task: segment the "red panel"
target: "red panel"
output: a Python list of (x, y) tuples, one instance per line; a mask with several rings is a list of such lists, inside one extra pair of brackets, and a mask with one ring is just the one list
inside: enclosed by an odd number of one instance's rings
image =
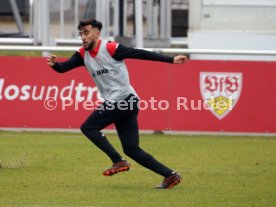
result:
[(183, 67), (184, 71), (181, 74), (176, 70), (182, 66), (175, 66), (175, 70), (173, 70), (172, 93), (171, 97), (185, 96), (189, 100), (202, 100), (199, 87), (200, 83), (199, 76), (199, 72), (227, 72), (242, 73), (243, 80), (240, 98), (231, 112), (222, 119), (220, 120), (213, 115), (210, 111), (204, 110), (193, 111), (173, 110), (174, 108), (170, 111), (171, 114), (170, 125), (173, 130), (181, 130), (204, 131), (215, 131), (238, 132), (275, 132), (276, 130), (275, 118), (276, 112), (274, 105), (276, 98), (273, 94), (275, 94), (276, 86), (274, 82), (276, 77), (276, 63), (254, 62), (238, 62), (230, 61), (226, 62), (218, 61), (191, 61), (187, 68)]
[[(152, 109), (141, 110), (139, 117), (140, 129), (161, 130), (215, 131), (234, 132), (265, 132), (276, 133), (275, 119), (276, 115), (276, 99), (275, 95), (276, 87), (276, 62), (225, 61), (190, 61), (186, 64), (176, 65), (158, 62), (135, 60), (127, 60), (131, 82), (142, 100), (141, 108), (146, 104), (156, 107)], [(65, 96), (71, 93), (73, 100), (78, 94), (87, 99), (97, 100), (97, 92), (93, 82), (84, 68), (79, 68), (64, 74), (57, 73), (47, 66), (45, 58), (5, 57), (0, 57), (0, 127), (39, 128), (78, 128), (92, 111), (84, 109), (83, 102), (62, 109), (60, 96), (57, 101), (57, 107), (53, 110), (48, 110), (43, 106), (48, 91), (52, 87), (51, 95), (55, 94), (54, 90), (58, 89), (58, 96), (63, 91)], [(205, 109), (197, 110), (192, 110), (192, 103), (203, 102), (200, 86), (200, 76), (202, 72), (210, 74), (227, 73), (242, 74), (240, 95), (233, 109), (224, 118), (219, 118), (210, 111)], [(189, 110), (182, 107), (177, 110), (177, 99), (186, 99)], [(166, 110), (155, 109), (161, 100), (168, 102), (170, 107)], [(40, 91), (42, 95), (41, 100), (34, 100), (31, 95), (39, 96)]]

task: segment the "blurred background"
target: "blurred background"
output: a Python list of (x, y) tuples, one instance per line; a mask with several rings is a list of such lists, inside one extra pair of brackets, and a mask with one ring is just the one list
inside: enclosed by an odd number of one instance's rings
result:
[[(77, 26), (80, 19), (94, 17), (103, 22), (104, 28), (101, 36), (105, 39), (115, 40), (128, 45), (133, 46), (149, 48), (178, 48), (201, 49), (232, 49), (255, 50), (272, 50), (276, 48), (276, 0), (154, 0), (33, 0), (0, 0), (0, 44), (14, 45), (36, 45), (53, 46), (80, 45), (80, 39), (78, 35)], [(208, 55), (193, 55), (193, 59), (220, 59), (219, 55)], [(235, 56), (235, 59), (254, 59), (249, 56)], [(260, 59), (272, 59), (275, 57), (260, 57)]]

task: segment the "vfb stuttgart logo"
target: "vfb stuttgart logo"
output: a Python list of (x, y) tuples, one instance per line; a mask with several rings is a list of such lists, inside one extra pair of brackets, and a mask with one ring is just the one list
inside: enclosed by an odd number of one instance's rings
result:
[(234, 107), (237, 103), (241, 93), (242, 87), (242, 73), (231, 73), (209, 72), (200, 72), (200, 86), (201, 94), (205, 102), (211, 110), (212, 113), (219, 119), (224, 118)]

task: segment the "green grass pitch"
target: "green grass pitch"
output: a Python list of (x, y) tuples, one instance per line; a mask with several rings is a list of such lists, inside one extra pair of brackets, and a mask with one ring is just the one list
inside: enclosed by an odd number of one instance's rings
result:
[[(126, 157), (132, 165), (132, 170), (109, 177), (104, 177), (101, 172), (111, 165), (109, 159), (80, 133), (49, 133), (27, 132), (2, 132), (0, 134), (0, 158), (1, 162), (0, 175), (0, 207), (61, 207), (70, 206), (79, 207), (154, 207), (158, 206), (167, 207), (272, 207), (276, 205), (276, 137), (251, 137), (207, 136), (155, 135), (141, 135), (141, 146), (159, 160), (180, 173), (184, 179), (180, 185), (168, 190), (156, 190), (154, 186), (162, 181), (162, 177), (140, 166), (131, 159)], [(118, 139), (115, 134), (108, 134), (109, 139), (118, 151), (123, 152)]]

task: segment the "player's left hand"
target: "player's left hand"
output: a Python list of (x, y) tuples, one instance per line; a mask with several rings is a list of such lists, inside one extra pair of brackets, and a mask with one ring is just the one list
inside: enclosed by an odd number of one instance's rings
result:
[(188, 60), (187, 56), (179, 55), (177, 56), (175, 56), (174, 59), (174, 64), (179, 64), (187, 62)]

